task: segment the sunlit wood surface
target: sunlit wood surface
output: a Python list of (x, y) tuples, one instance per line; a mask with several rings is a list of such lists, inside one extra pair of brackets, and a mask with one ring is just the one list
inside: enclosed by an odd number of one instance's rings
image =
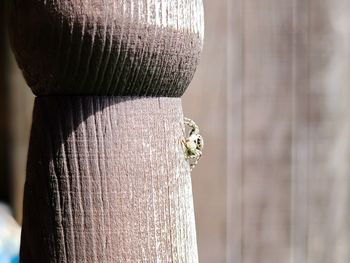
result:
[[(350, 215), (349, 211), (350, 133), (350, 91), (349, 87), (350, 51), (350, 3), (345, 0), (218, 0), (214, 1), (206, 0), (206, 40), (200, 66), (190, 87), (184, 98), (184, 113), (198, 123), (206, 140), (203, 159), (193, 173), (193, 183), (200, 262), (263, 263), (267, 262), (316, 263), (341, 263), (350, 262)], [(27, 128), (26, 124), (18, 133), (18, 149), (22, 154), (26, 152)], [(28, 121), (23, 105), (32, 105), (15, 99), (19, 114), (25, 121), (18, 120), (18, 128)], [(22, 95), (25, 89), (20, 84), (12, 84), (12, 91)], [(24, 175), (22, 169), (25, 158), (18, 161), (18, 174)], [(12, 73), (14, 83), (21, 80)]]

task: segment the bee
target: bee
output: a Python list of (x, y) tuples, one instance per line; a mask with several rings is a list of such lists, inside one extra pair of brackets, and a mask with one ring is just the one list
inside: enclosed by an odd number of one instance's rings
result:
[(199, 128), (193, 120), (186, 118), (184, 120), (185, 125), (187, 125), (191, 129), (187, 138), (182, 138), (182, 143), (184, 150), (186, 160), (188, 160), (190, 164), (191, 172), (198, 163), (199, 159), (201, 158), (204, 145), (204, 141), (203, 138), (199, 133)]

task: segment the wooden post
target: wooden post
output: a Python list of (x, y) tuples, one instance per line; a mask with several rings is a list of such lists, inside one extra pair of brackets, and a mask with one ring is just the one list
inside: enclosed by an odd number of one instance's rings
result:
[(37, 96), (34, 111), (25, 190), (21, 256), (22, 262), (198, 262), (190, 172), (180, 141), (183, 135), (183, 116), (180, 96), (184, 93), (194, 74), (203, 44), (203, 9), (201, 0), (140, 0), (107, 0), (103, 1), (91, 0), (13, 0), (12, 4), (10, 29), (12, 43), (18, 62), (30, 87)]

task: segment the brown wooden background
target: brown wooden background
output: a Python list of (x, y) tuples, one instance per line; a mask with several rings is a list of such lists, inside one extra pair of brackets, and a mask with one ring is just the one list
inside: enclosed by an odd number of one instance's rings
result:
[[(271, 263), (345, 263), (350, 262), (350, 64), (350, 1), (344, 0), (205, 0), (206, 18), (206, 40), (202, 60), (194, 80), (184, 97), (184, 112), (198, 123), (206, 140), (204, 157), (193, 173), (193, 180), (200, 262)], [(1, 178), (9, 172), (14, 183), (10, 191), (18, 220), (21, 220), (21, 202), (33, 97), (24, 82), (12, 56), (4, 53), (2, 47), (0, 54), (1, 105), (1, 147), (4, 153), (1, 157)]]
[(200, 253), (202, 262), (235, 262), (242, 263), (275, 262), (311, 263), (350, 262), (350, 73), (350, 2), (345, 0), (232, 0), (228, 1), (206, 1), (207, 34), (204, 56), (191, 90), (186, 94), (185, 107), (192, 113), (191, 103), (197, 98), (196, 117), (209, 140), (206, 154), (194, 180), (195, 199)]

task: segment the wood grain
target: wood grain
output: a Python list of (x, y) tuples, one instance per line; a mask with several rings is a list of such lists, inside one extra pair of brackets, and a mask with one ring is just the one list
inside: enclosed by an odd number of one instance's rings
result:
[(134, 0), (130, 1), (120, 0), (90, 1), (72, 0), (14, 0), (12, 4), (11, 35), (13, 47), (19, 64), (29, 85), (36, 95), (60, 94), (73, 95), (165, 96), (170, 97), (180, 97), (185, 91), (193, 77), (203, 45), (203, 5), (201, 0), (161, 0)]
[(21, 249), (21, 262), (198, 262), (190, 172), (188, 163), (184, 157), (181, 141), (184, 135), (181, 102), (179, 98), (170, 99), (165, 97), (180, 97), (188, 87), (196, 68), (203, 43), (203, 8), (201, 0), (185, 1), (150, 0), (138, 1), (112, 0), (101, 1), (33, 0), (23, 1), (11, 1), (10, 35), (17, 61), (29, 86), (37, 97), (33, 117), (24, 200), (23, 227)]
[(231, 166), (231, 197), (229, 215), (229, 221), (234, 223), (229, 233), (228, 246), (232, 251), (229, 255), (228, 262), (256, 263), (260, 262), (327, 263), (332, 262), (341, 263), (350, 261), (349, 236), (350, 223), (349, 194), (349, 154), (350, 150), (349, 135), (349, 59), (349, 2), (342, 0), (328, 0), (324, 1), (310, 0), (277, 1), (273, 0), (255, 1), (235, 0), (231, 8), (240, 8), (232, 12), (232, 21), (237, 21), (230, 29), (235, 29), (231, 36), (232, 54), (239, 58), (233, 61), (231, 66), (235, 69), (234, 82), (232, 95), (235, 103), (232, 124), (234, 128), (232, 156), (234, 160)]
[(73, 97), (44, 97), (36, 99), (25, 189), (24, 216), (21, 249), (21, 262), (194, 262), (198, 261), (190, 174), (188, 163), (185, 159), (180, 141), (183, 135), (183, 120), (181, 100), (176, 98), (161, 98), (147, 99), (143, 98)]

